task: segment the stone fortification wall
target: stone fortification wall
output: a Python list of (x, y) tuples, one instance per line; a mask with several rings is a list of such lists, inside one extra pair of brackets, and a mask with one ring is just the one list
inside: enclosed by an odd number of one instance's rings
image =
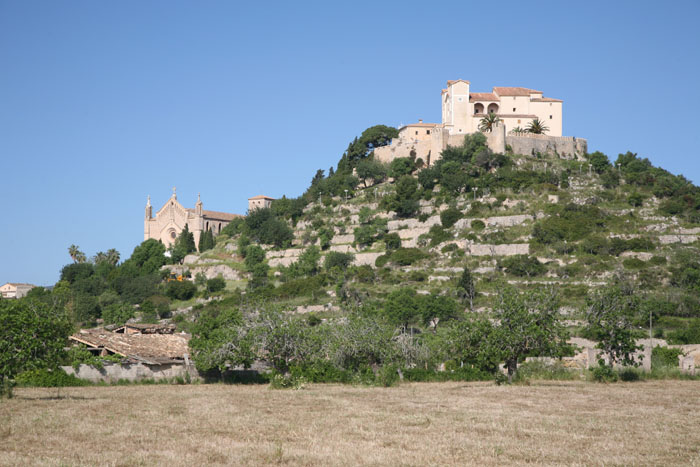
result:
[[(515, 154), (533, 155), (539, 153), (553, 155), (566, 159), (571, 159), (582, 156), (587, 152), (587, 140), (574, 137), (562, 137), (532, 134), (506, 135), (505, 126), (497, 124), (491, 132), (485, 134), (488, 146), (494, 153), (506, 153), (506, 146), (510, 146)], [(457, 146), (462, 144), (465, 134), (451, 134), (443, 128), (432, 129), (431, 140), (413, 140), (408, 137), (401, 137), (393, 139), (390, 145), (385, 146), (375, 149), (375, 158), (381, 162), (388, 163), (397, 158), (410, 157), (411, 151), (415, 151), (416, 157), (431, 165), (440, 158), (441, 151), (448, 146)]]
[(556, 155), (564, 159), (574, 159), (582, 156), (587, 153), (587, 139), (572, 137), (558, 137), (545, 135), (527, 134), (522, 135), (507, 135), (505, 138), (506, 145), (510, 146), (515, 154), (533, 155), (538, 153)]

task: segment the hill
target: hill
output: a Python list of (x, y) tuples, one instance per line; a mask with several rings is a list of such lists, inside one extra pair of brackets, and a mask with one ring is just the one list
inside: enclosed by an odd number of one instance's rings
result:
[[(87, 323), (97, 318), (116, 325), (134, 317), (147, 321), (162, 318), (191, 333), (193, 358), (201, 372), (213, 373), (263, 360), (281, 373), (296, 371), (319, 380), (392, 379), (396, 369), (433, 371), (446, 365), (457, 378), (485, 378), (514, 351), (513, 369), (527, 356), (568, 355), (566, 336), (600, 339), (603, 324), (591, 325), (591, 311), (602, 310), (605, 320), (621, 312), (617, 324), (631, 339), (648, 336), (650, 323), (655, 337), (677, 344), (700, 343), (700, 255), (700, 189), (681, 176), (676, 176), (631, 153), (620, 154), (613, 164), (606, 155), (596, 152), (579, 159), (563, 159), (554, 154), (493, 154), (482, 134), (467, 135), (462, 146), (447, 148), (429, 168), (421, 159), (399, 158), (386, 165), (373, 160), (373, 149), (388, 143), (396, 130), (382, 125), (370, 128), (350, 144), (335, 168), (317, 171), (304, 195), (273, 201), (271, 208), (254, 210), (245, 218), (233, 220), (214, 241), (201, 244), (199, 254), (185, 230), (170, 255), (185, 260), (168, 265), (162, 244), (148, 239), (123, 264), (85, 263), (66, 266), (53, 294), (59, 293), (77, 320)], [(518, 334), (519, 325), (505, 330), (504, 323), (538, 317), (509, 351), (506, 341)], [(534, 313), (506, 319), (504, 313), (521, 309)], [(620, 361), (635, 354), (634, 344), (620, 351)]]

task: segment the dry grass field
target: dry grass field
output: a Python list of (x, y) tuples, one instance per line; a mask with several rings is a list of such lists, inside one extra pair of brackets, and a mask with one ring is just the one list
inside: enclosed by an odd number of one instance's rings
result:
[(237, 386), (215, 385), (62, 388), (58, 398), (56, 389), (17, 389), (15, 399), (0, 401), (0, 465), (270, 465), (510, 465), (514, 464), (619, 465), (700, 465), (700, 383), (691, 381), (662, 381), (604, 385), (580, 382), (537, 382), (530, 385), (496, 386), (491, 383), (436, 383), (406, 384), (389, 389), (331, 385), (312, 385), (302, 390), (271, 390), (264, 386)]

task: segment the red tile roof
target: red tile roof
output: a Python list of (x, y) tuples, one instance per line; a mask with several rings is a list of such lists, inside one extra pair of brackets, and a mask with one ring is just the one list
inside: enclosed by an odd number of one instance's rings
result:
[(447, 83), (448, 87), (458, 82), (463, 82), (467, 84), (470, 84), (470, 82), (466, 80), (459, 79), (457, 80), (448, 80)]
[(416, 123), (412, 124), (408, 124), (403, 126), (402, 128), (411, 127), (426, 127), (430, 128), (438, 126), (440, 124), (434, 123)]
[(253, 197), (249, 198), (249, 200), (265, 199), (270, 200), (275, 200), (275, 198), (272, 198), (267, 196), (261, 195), (260, 195)]
[(551, 98), (547, 98), (543, 97), (544, 98), (533, 98), (532, 97), (531, 102), (563, 102), (562, 100), (558, 99)]
[(499, 98), (496, 94), (492, 93), (470, 93), (470, 102), (481, 101), (497, 101), (501, 100)]
[(527, 88), (521, 87), (494, 87), (493, 92), (500, 96), (528, 96), (531, 94), (542, 94), (542, 92)]

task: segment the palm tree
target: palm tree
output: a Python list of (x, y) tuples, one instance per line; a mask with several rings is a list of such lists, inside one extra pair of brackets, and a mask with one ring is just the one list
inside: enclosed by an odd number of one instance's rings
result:
[(545, 134), (549, 129), (543, 122), (538, 119), (540, 118), (536, 118), (528, 124), (527, 130), (529, 133), (538, 134)]
[(107, 261), (111, 264), (116, 266), (120, 259), (120, 254), (116, 249), (112, 248), (107, 250), (106, 255), (107, 257)]
[(495, 113), (491, 112), (481, 119), (479, 126), (479, 130), (483, 132), (491, 132), (497, 123), (501, 121), (499, 117)]
[(521, 134), (526, 132), (526, 130), (518, 126), (512, 129), (511, 132), (517, 135)]
[(78, 262), (78, 258), (82, 255), (84, 256), (84, 255), (81, 251), (80, 253), (79, 247), (73, 244), (68, 249), (69, 254), (71, 258), (74, 262)]

